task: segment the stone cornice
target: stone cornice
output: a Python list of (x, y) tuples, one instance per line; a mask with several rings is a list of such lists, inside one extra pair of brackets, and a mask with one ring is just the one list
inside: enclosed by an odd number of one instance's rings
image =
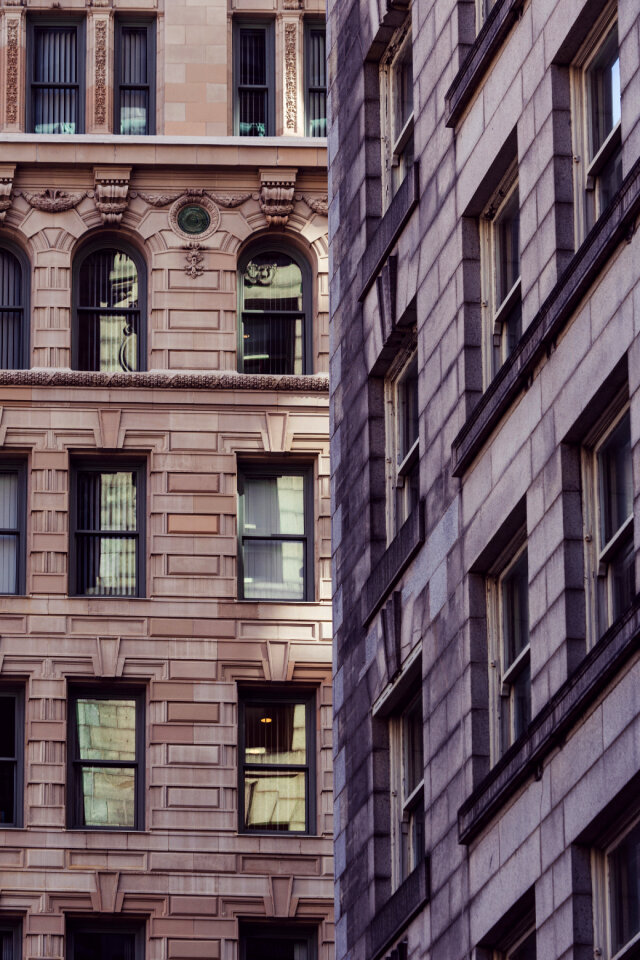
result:
[(524, 332), (521, 340), (480, 399), (452, 444), (452, 472), (454, 476), (461, 476), (474, 459), (509, 407), (515, 401), (532, 377), (540, 360), (553, 349), (558, 336), (567, 325), (580, 301), (587, 293), (604, 266), (622, 241), (631, 239), (640, 210), (640, 158), (626, 177), (612, 204), (595, 225), (579, 248), (539, 311)]
[(213, 373), (157, 371), (128, 373), (120, 372), (113, 373), (85, 371), (76, 371), (68, 369), (31, 369), (27, 370), (0, 370), (0, 386), (24, 387), (69, 387), (123, 389), (153, 389), (274, 391), (305, 393), (329, 393), (329, 377), (320, 374), (299, 376), (289, 375), (265, 375), (224, 372)]

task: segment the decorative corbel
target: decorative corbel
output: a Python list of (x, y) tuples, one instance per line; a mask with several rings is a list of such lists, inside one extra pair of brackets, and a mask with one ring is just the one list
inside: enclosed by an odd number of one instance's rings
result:
[(104, 223), (109, 224), (121, 224), (123, 214), (127, 208), (129, 200), (129, 183), (131, 167), (117, 167), (94, 167), (95, 188), (94, 195), (95, 204), (101, 215)]
[(271, 168), (259, 170), (261, 184), (260, 192), (256, 198), (269, 226), (285, 226), (293, 209), (295, 198), (295, 185), (297, 169), (277, 169)]
[(4, 221), (6, 213), (12, 202), (12, 196), (13, 180), (15, 172), (15, 165), (11, 164), (0, 164), (0, 224)]

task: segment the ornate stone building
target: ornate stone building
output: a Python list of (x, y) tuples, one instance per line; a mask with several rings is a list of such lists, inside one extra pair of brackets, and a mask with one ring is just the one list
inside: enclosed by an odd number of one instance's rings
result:
[(638, 642), (640, 631), (640, 374), (640, 12), (637, 0), (389, 0), (385, 3), (329, 2), (330, 128), (331, 369), (335, 675), (336, 954), (339, 960), (626, 960), (640, 955), (640, 720)]
[(330, 556), (328, 437), (328, 281), (324, 8), (315, 0), (232, 0), (0, 0), (0, 890), (0, 930), (3, 958), (187, 960), (191, 958), (329, 960), (333, 947)]

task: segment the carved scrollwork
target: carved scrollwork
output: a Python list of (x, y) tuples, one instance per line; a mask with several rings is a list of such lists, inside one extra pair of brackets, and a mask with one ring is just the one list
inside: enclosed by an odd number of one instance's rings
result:
[(313, 212), (323, 216), (328, 216), (328, 195), (313, 197), (306, 194), (297, 193), (294, 198), (298, 201), (302, 199)]
[(55, 188), (48, 188), (39, 193), (32, 193), (25, 191), (16, 191), (16, 195), (22, 195), (29, 205), (33, 208), (46, 212), (63, 212), (75, 208), (86, 196), (92, 196), (91, 192), (82, 192), (78, 194), (71, 194), (63, 190)]
[(94, 99), (95, 119), (96, 125), (104, 125), (106, 121), (107, 105), (106, 73), (107, 65), (107, 21), (103, 19), (98, 19), (95, 24), (95, 71), (94, 88), (95, 94)]
[(19, 36), (20, 20), (11, 17), (7, 22), (6, 72), (5, 84), (6, 122), (11, 125), (17, 122), (18, 108), (19, 66)]
[(138, 197), (140, 198), (150, 205), (156, 207), (163, 207), (176, 200), (184, 194), (180, 193), (168, 194), (153, 195), (139, 190), (130, 192), (131, 197)]
[(185, 273), (191, 278), (195, 279), (203, 274), (204, 270), (203, 261), (203, 255), (200, 251), (200, 245), (197, 241), (192, 241), (183, 247), (187, 251), (186, 256), (186, 264), (184, 268)]
[(94, 168), (95, 187), (94, 194), (95, 205), (102, 217), (103, 222), (109, 224), (119, 224), (128, 205), (129, 199), (129, 180), (131, 167), (115, 168), (103, 167), (105, 168)]
[(132, 197), (139, 197), (151, 206), (158, 207), (162, 207), (174, 202), (183, 197), (190, 199), (195, 199), (206, 197), (213, 201), (217, 205), (226, 208), (231, 208), (239, 206), (251, 197), (250, 193), (226, 196), (210, 192), (202, 188), (187, 188), (186, 190), (175, 193), (154, 195), (139, 190), (131, 193)]
[(288, 130), (295, 131), (297, 124), (297, 23), (285, 23), (285, 106), (286, 126)]
[(6, 213), (12, 202), (12, 193), (13, 181), (15, 170), (15, 165), (11, 164), (2, 164), (0, 167), (0, 224), (4, 221)]

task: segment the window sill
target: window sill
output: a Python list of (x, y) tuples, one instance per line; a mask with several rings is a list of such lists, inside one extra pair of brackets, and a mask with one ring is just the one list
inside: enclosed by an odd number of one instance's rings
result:
[(487, 17), (475, 41), (445, 96), (447, 112), (446, 126), (454, 127), (460, 118), (464, 110), (474, 95), (490, 63), (494, 58), (507, 35), (521, 15), (525, 0), (498, 0)]
[(544, 758), (564, 739), (571, 728), (583, 718), (586, 710), (602, 693), (612, 678), (637, 651), (640, 638), (640, 593), (632, 606), (604, 635), (586, 656), (578, 668), (530, 723), (527, 732), (513, 744), (469, 798), (463, 803), (458, 812), (458, 832), (460, 843), (469, 844), (491, 820), (519, 786), (532, 776), (538, 776)]
[(363, 286), (358, 301), (363, 301), (380, 270), (396, 242), (410, 215), (417, 205), (419, 198), (419, 165), (416, 161), (409, 169), (405, 178), (399, 187), (384, 215), (379, 220), (375, 232), (368, 242), (361, 264), (362, 268)]
[(429, 861), (427, 856), (392, 894), (376, 913), (369, 926), (367, 956), (373, 960), (377, 960), (397, 937), (429, 899)]
[(363, 594), (364, 602), (363, 625), (367, 625), (377, 611), (425, 540), (424, 501), (420, 501), (418, 508), (414, 509), (371, 572), (365, 584)]
[(452, 444), (452, 476), (461, 476), (480, 451), (484, 443), (521, 391), (527, 387), (539, 362), (551, 352), (560, 333), (567, 325), (580, 301), (585, 295), (606, 263), (623, 239), (630, 243), (636, 217), (640, 211), (640, 159), (630, 171), (609, 208), (598, 220), (578, 250), (534, 319), (524, 332), (516, 348), (497, 373)]
[(329, 377), (321, 374), (291, 375), (243, 374), (232, 371), (221, 371), (216, 373), (160, 371), (113, 373), (86, 371), (73, 371), (67, 368), (37, 368), (26, 370), (0, 370), (0, 386), (57, 387), (72, 387), (138, 389), (243, 390), (271, 390), (297, 392), (329, 392)]

